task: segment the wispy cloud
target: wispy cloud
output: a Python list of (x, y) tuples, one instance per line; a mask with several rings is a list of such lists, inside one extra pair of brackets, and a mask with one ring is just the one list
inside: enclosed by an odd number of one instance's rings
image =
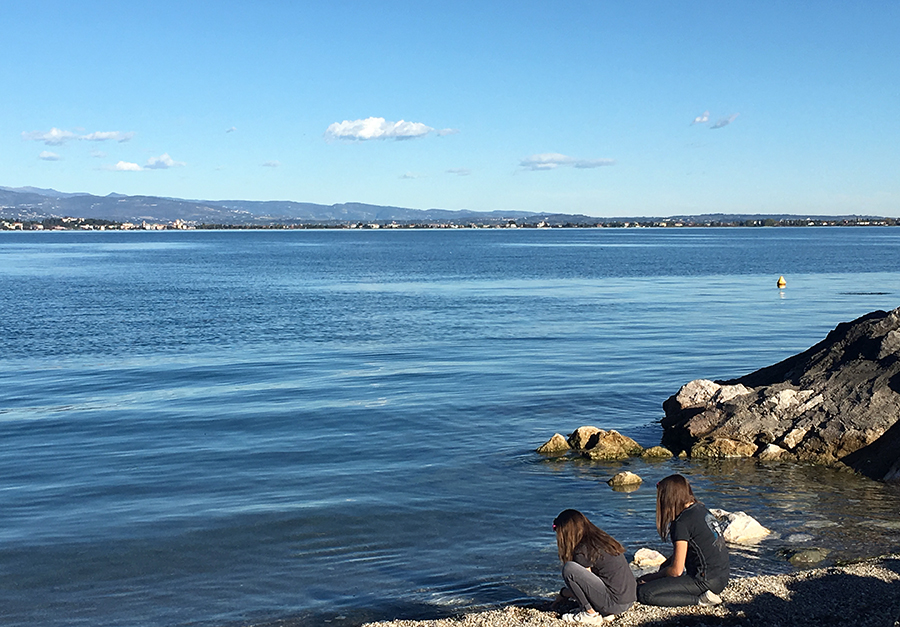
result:
[(269, 160), (271, 161), (266, 161), (262, 163), (262, 167), (275, 168), (279, 167), (281, 165), (279, 161), (275, 160)]
[(383, 118), (370, 117), (369, 118), (330, 124), (325, 132), (325, 138), (330, 139), (361, 141), (377, 139), (389, 139), (404, 140), (424, 137), (436, 129), (418, 122), (409, 122), (402, 120), (395, 122), (388, 121)]
[(39, 159), (47, 161), (57, 161), (61, 160), (61, 156), (56, 153), (49, 151), (42, 151), (39, 155)]
[(231, 133), (237, 130), (236, 127), (232, 126), (225, 131), (227, 133)]
[(127, 162), (123, 161), (119, 161), (113, 166), (108, 168), (114, 171), (142, 171), (141, 166), (136, 163)]
[(106, 132), (94, 132), (78, 137), (78, 139), (97, 142), (104, 141), (113, 140), (120, 143), (128, 141), (134, 137), (135, 133), (131, 132), (108, 131)]
[(709, 128), (712, 130), (722, 128), (732, 123), (739, 115), (739, 113), (735, 113), (729, 116), (721, 118), (714, 124)]
[(571, 166), (580, 169), (587, 169), (614, 165), (615, 161), (611, 159), (580, 159), (558, 153), (543, 153), (529, 156), (520, 161), (520, 167), (529, 170), (536, 171), (551, 170), (563, 166)]
[(23, 140), (30, 141), (39, 141), (49, 146), (57, 146), (62, 145), (71, 140), (101, 141), (114, 140), (120, 142), (126, 142), (133, 138), (136, 133), (132, 132), (107, 131), (84, 134), (78, 134), (71, 131), (63, 130), (54, 127), (47, 131), (39, 131), (23, 132), (22, 135)]
[(144, 167), (148, 169), (166, 169), (174, 167), (180, 167), (186, 165), (184, 162), (174, 161), (168, 153), (164, 153), (160, 156), (150, 158)]
[(23, 132), (22, 135), (23, 140), (32, 141), (42, 141), (45, 145), (52, 146), (58, 146), (63, 144), (72, 139), (76, 139), (78, 136), (70, 131), (64, 131), (54, 127), (45, 132), (41, 131)]
[(589, 169), (614, 165), (616, 160), (610, 159), (584, 159), (582, 160), (576, 160), (573, 164), (574, 167), (578, 169)]
[(449, 174), (454, 174), (460, 176), (467, 176), (471, 174), (471, 170), (464, 168), (453, 168), (445, 171)]
[(446, 136), (457, 134), (460, 132), (459, 129), (449, 128), (444, 129), (436, 130), (436, 134), (441, 137)]
[(411, 172), (407, 172), (399, 176), (400, 179), (408, 180), (412, 180), (417, 179), (426, 178), (426, 175)]
[(710, 118), (710, 112), (707, 110), (701, 115), (697, 117), (693, 120), (692, 124), (698, 124), (707, 123)]

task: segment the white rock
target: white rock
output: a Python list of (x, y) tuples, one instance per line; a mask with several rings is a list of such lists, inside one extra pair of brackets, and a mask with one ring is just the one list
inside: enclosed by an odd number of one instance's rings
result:
[(759, 460), (778, 460), (788, 451), (774, 444), (768, 444), (758, 455)]
[(622, 471), (613, 476), (607, 483), (611, 486), (640, 485), (643, 481), (641, 477), (629, 471)]
[(640, 548), (635, 554), (631, 565), (641, 569), (650, 567), (659, 566), (666, 561), (666, 557), (654, 550), (646, 548)]
[(716, 391), (711, 400), (714, 404), (719, 404), (727, 402), (737, 397), (751, 393), (751, 390), (741, 384), (737, 384), (735, 385), (731, 385), (721, 386), (718, 391)]
[(730, 513), (720, 509), (711, 509), (710, 512), (721, 521), (726, 522), (727, 526), (724, 531), (723, 536), (727, 542), (738, 544), (753, 544), (768, 536), (771, 532), (750, 516), (743, 512)]
[(698, 379), (685, 384), (678, 392), (676, 396), (676, 400), (682, 409), (694, 407), (705, 407), (722, 386), (710, 380)]
[(795, 448), (807, 434), (808, 430), (807, 428), (795, 428), (785, 435), (783, 439), (784, 443), (791, 449)]

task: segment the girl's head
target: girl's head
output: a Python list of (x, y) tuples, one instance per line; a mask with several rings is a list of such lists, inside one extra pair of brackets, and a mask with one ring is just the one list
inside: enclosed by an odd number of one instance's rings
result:
[(590, 559), (596, 559), (598, 552), (602, 551), (615, 556), (624, 553), (624, 547), (605, 532), (590, 522), (585, 515), (575, 509), (567, 509), (560, 513), (553, 521), (553, 528), (556, 533), (559, 557), (562, 562), (572, 561), (575, 550), (580, 544), (585, 544)]
[(668, 534), (670, 523), (689, 506), (697, 501), (686, 478), (676, 473), (663, 479), (657, 485), (657, 496), (656, 519), (657, 529), (661, 538), (665, 539)]

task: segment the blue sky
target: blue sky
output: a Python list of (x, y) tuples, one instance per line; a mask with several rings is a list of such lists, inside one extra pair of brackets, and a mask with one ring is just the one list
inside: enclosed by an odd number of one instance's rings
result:
[(549, 211), (604, 216), (663, 216), (687, 213), (900, 214), (900, 2), (487, 2), (152, 2), (29, 2), (0, 4), (5, 49), (0, 61), (0, 185), (47, 187), (69, 192), (141, 194), (197, 199), (290, 200), (321, 203), (361, 202), (417, 208)]

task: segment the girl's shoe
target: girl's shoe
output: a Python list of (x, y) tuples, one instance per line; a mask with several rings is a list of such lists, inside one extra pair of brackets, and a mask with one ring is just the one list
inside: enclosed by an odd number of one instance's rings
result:
[(699, 604), (703, 606), (712, 606), (721, 604), (722, 600), (720, 596), (714, 593), (710, 590), (707, 590), (701, 595), (699, 600)]
[(564, 614), (562, 618), (566, 622), (594, 625), (602, 625), (606, 620), (610, 621), (614, 619), (614, 616), (604, 617), (600, 613), (592, 614), (582, 611), (575, 613), (570, 613)]

